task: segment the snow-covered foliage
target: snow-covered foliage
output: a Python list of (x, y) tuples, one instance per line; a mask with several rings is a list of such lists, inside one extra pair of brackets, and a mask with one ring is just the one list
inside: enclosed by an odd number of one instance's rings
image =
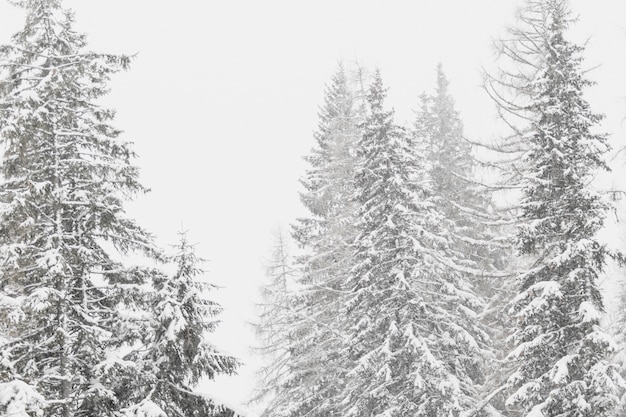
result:
[(121, 253), (137, 250), (153, 257), (160, 256), (151, 243), (151, 236), (124, 215), (123, 200), (144, 189), (137, 181), (138, 171), (131, 163), (133, 154), (127, 143), (118, 139), (120, 132), (109, 124), (115, 113), (96, 104), (94, 100), (106, 93), (106, 85), (111, 75), (127, 66), (129, 58), (85, 52), (85, 37), (72, 30), (72, 15), (61, 8), (57, 0), (22, 2), (27, 11), (26, 27), (12, 38), (14, 43), (0, 47), (0, 136), (5, 152), (2, 164), (3, 181), (0, 185), (0, 200), (2, 204), (0, 241), (3, 296), (14, 300), (7, 313), (15, 321), (5, 329), (3, 373), (7, 382), (22, 379), (44, 396), (48, 414), (113, 415), (116, 391), (122, 389), (119, 384), (132, 369), (122, 363), (102, 366), (109, 358), (108, 352), (123, 344), (132, 344), (137, 335), (136, 325), (122, 317), (120, 311), (135, 308), (136, 302), (130, 294), (140, 293), (147, 271), (123, 266), (105, 250), (101, 242), (110, 241)]
[(302, 268), (296, 273), (282, 250), (276, 253), (266, 299), (271, 301), (260, 328), (266, 342), (265, 350), (276, 355), (265, 389), (273, 394), (264, 414), (280, 416), (312, 415), (431, 415), (438, 412), (453, 416), (477, 406), (485, 378), (484, 361), (494, 356), (489, 351), (489, 338), (479, 319), (484, 302), (475, 294), (479, 276), (494, 270), (493, 247), (500, 244), (482, 231), (475, 231), (467, 213), (482, 215), (488, 203), (467, 186), (473, 173), (469, 145), (462, 140), (461, 124), (447, 90), (447, 80), (439, 70), (437, 96), (426, 98), (414, 132), (393, 123), (393, 113), (384, 109), (385, 89), (378, 71), (368, 91), (353, 91), (341, 67), (327, 92), (326, 105), (321, 109), (317, 148), (308, 159), (312, 167), (303, 180), (306, 191), (301, 198), (313, 215), (299, 220), (294, 235), (304, 254), (294, 263)]
[(15, 380), (13, 381), (0, 383), (0, 412), (2, 415), (20, 417), (42, 416), (44, 413), (45, 398), (36, 391), (33, 387), (21, 380)]
[(481, 377), (480, 354), (487, 337), (476, 320), (476, 315), (481, 306), (471, 287), (458, 272), (440, 260), (450, 253), (451, 248), (444, 229), (443, 214), (436, 209), (432, 182), (429, 176), (429, 163), (411, 138), (407, 131), (393, 122), (393, 113), (384, 108), (386, 90), (377, 71), (367, 96), (368, 112), (357, 150), (360, 160), (356, 171), (357, 235), (355, 241), (346, 322), (349, 343), (347, 349), (350, 367), (343, 396), (346, 415), (457, 415), (476, 401), (475, 388)]
[[(533, 68), (532, 74), (517, 72), (517, 80), (523, 80), (523, 87), (516, 85), (516, 100), (521, 100), (517, 115), (525, 115), (529, 124), (517, 138), (522, 144), (518, 149), (523, 150), (518, 172), (523, 195), (518, 218), (519, 225), (515, 243), (520, 254), (531, 260), (528, 267), (518, 273), (519, 293), (512, 301), (510, 311), (515, 327), (509, 339), (512, 347), (507, 358), (512, 371), (506, 383), (512, 390), (505, 405), (526, 415), (601, 416), (613, 415), (621, 381), (614, 366), (608, 363), (615, 345), (599, 326), (603, 304), (597, 281), (603, 271), (608, 254), (607, 248), (598, 242), (596, 237), (603, 224), (608, 206), (589, 184), (597, 171), (606, 168), (603, 157), (608, 150), (606, 136), (593, 132), (601, 117), (591, 112), (583, 96), (583, 88), (591, 84), (583, 75), (581, 53), (583, 49), (565, 40), (565, 32), (571, 22), (565, 0), (548, 0), (543, 2), (528, 1), (521, 21), (534, 29), (527, 32), (513, 30), (520, 37), (506, 44), (509, 51), (520, 49), (532, 52), (533, 60), (522, 62)], [(514, 109), (509, 101), (508, 110)]]
[[(417, 117), (413, 131), (416, 144), (423, 152), (430, 165), (429, 174), (432, 182), (433, 198), (438, 210), (442, 212), (447, 232), (446, 238), (453, 242), (455, 263), (476, 269), (477, 274), (486, 273), (501, 266), (502, 262), (497, 254), (508, 248), (506, 242), (494, 235), (494, 230), (486, 225), (492, 217), (489, 212), (490, 206), (490, 199), (484, 185), (475, 180), (476, 162), (472, 153), (472, 145), (463, 137), (463, 125), (448, 89), (449, 82), (444, 74), (441, 64), (437, 68), (437, 80), (435, 94), (421, 96), (421, 106), (417, 113)], [(484, 286), (494, 286), (490, 283)]]
[[(3, 415), (42, 414), (49, 416), (117, 416), (126, 411), (139, 415), (158, 415), (154, 404), (164, 398), (167, 404), (157, 406), (169, 416), (186, 415), (184, 411), (202, 403), (202, 415), (210, 415), (213, 408), (197, 398), (190, 388), (199, 376), (232, 371), (232, 359), (218, 355), (201, 339), (205, 330), (212, 329), (215, 323), (204, 319), (218, 311), (213, 304), (201, 300), (199, 288), (191, 282), (196, 270), (190, 253), (177, 257), (181, 272), (171, 279), (152, 268), (130, 266), (119, 258), (136, 253), (157, 261), (165, 259), (153, 244), (152, 237), (125, 214), (123, 202), (146, 190), (138, 181), (138, 170), (132, 163), (135, 154), (111, 124), (115, 111), (99, 106), (98, 99), (107, 93), (110, 76), (128, 66), (129, 57), (88, 52), (85, 37), (73, 31), (73, 14), (62, 8), (60, 0), (27, 0), (13, 2), (26, 9), (26, 26), (12, 38), (12, 44), (0, 46), (0, 140), (4, 153), (1, 164), (0, 201), (0, 342), (0, 405)], [(149, 371), (153, 382), (165, 381), (164, 372), (169, 372), (167, 382), (150, 401), (143, 401), (154, 385), (135, 385)]]
[[(336, 401), (345, 370), (338, 362), (343, 344), (340, 322), (345, 306), (343, 293), (350, 264), (351, 243), (354, 235), (353, 207), (351, 201), (354, 185), (355, 143), (359, 135), (358, 124), (362, 118), (361, 107), (351, 85), (351, 80), (341, 64), (326, 91), (325, 104), (320, 110), (320, 124), (315, 136), (317, 145), (306, 159), (310, 166), (302, 180), (305, 190), (301, 195), (302, 201), (312, 215), (299, 219), (294, 226), (294, 237), (302, 252), (290, 269), (297, 268), (297, 284), (285, 294), (285, 299), (274, 301), (280, 315), (279, 336), (273, 342), (282, 344), (287, 350), (280, 372), (280, 382), (274, 388), (276, 393), (266, 409), (266, 414), (279, 416), (314, 415), (326, 415), (338, 407)], [(271, 323), (266, 322), (260, 325), (267, 330)]]
[(475, 318), (486, 324), (485, 329), (491, 334), (490, 346), (486, 346), (483, 368), (484, 377), (474, 382), (482, 382), (484, 391), (490, 391), (495, 380), (494, 374), (500, 371), (498, 352), (505, 337), (504, 332), (508, 319), (504, 313), (506, 288), (510, 280), (503, 279), (500, 272), (505, 268), (505, 260), (511, 252), (511, 247), (499, 227), (493, 227), (498, 217), (493, 211), (487, 186), (478, 179), (477, 172), (480, 166), (472, 151), (472, 144), (463, 136), (463, 125), (459, 114), (455, 109), (454, 100), (448, 89), (449, 82), (439, 64), (436, 73), (436, 88), (434, 94), (423, 94), (413, 131), (416, 144), (429, 162), (429, 176), (432, 182), (432, 201), (438, 211), (442, 213), (440, 235), (448, 241), (448, 251), (442, 254), (452, 268), (462, 272), (462, 278), (467, 286), (473, 288), (482, 303)]
[(222, 353), (208, 342), (208, 337), (215, 329), (219, 322), (217, 316), (222, 308), (207, 297), (208, 291), (213, 287), (199, 280), (203, 273), (193, 247), (188, 243), (185, 233), (181, 233), (181, 239), (173, 260), (177, 267), (173, 275), (153, 274), (154, 293), (150, 297), (150, 306), (151, 319), (140, 347), (126, 356), (138, 364), (138, 371), (135, 377), (134, 386), (141, 387), (133, 402), (141, 405), (140, 409), (133, 405), (132, 410), (141, 410), (148, 406), (152, 410), (162, 410), (165, 416), (191, 415), (210, 415), (216, 412), (217, 405), (200, 393), (193, 390), (203, 376), (212, 380), (218, 374), (234, 374), (239, 363), (236, 359)]

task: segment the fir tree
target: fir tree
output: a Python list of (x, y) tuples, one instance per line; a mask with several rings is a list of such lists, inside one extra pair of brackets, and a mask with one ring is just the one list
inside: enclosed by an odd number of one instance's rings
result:
[(485, 383), (485, 390), (491, 389), (493, 372), (498, 372), (500, 367), (495, 360), (498, 355), (497, 345), (502, 343), (507, 319), (503, 313), (505, 300), (502, 288), (507, 281), (500, 276), (504, 257), (510, 250), (510, 244), (498, 235), (499, 230), (493, 227), (494, 216), (491, 212), (490, 192), (487, 187), (476, 180), (477, 163), (472, 154), (472, 145), (463, 137), (463, 124), (448, 88), (449, 83), (440, 63), (436, 71), (436, 88), (433, 95), (423, 94), (414, 129), (416, 144), (423, 151), (429, 162), (429, 176), (432, 182), (432, 193), (431, 200), (441, 214), (441, 236), (450, 242), (446, 256), (451, 269), (460, 273), (467, 286), (472, 287), (483, 304), (481, 319), (492, 335), (491, 342), (476, 360), (485, 362), (474, 375), (476, 383)]
[[(455, 108), (453, 99), (448, 90), (449, 82), (443, 71), (442, 65), (440, 63), (437, 67), (436, 87), (434, 95), (422, 95), (422, 106), (418, 114), (416, 125), (417, 136), (425, 141), (425, 152), (431, 164), (430, 175), (432, 179), (435, 193), (450, 202), (458, 204), (462, 201), (472, 201), (464, 195), (473, 190), (468, 190), (468, 181), (472, 173), (473, 165), (471, 154), (471, 145), (463, 137), (463, 126), (459, 115)], [(447, 217), (452, 218), (459, 218), (458, 208), (453, 205), (447, 205), (442, 209), (451, 211)]]
[(232, 415), (231, 411), (217, 405), (210, 399), (194, 389), (202, 378), (214, 379), (217, 374), (234, 374), (239, 361), (220, 352), (208, 342), (208, 337), (215, 329), (218, 323), (217, 316), (221, 310), (219, 305), (206, 297), (212, 286), (199, 280), (203, 272), (199, 264), (201, 260), (196, 257), (194, 249), (187, 241), (186, 234), (181, 232), (181, 237), (174, 260), (177, 268), (173, 275), (155, 275), (154, 284), (155, 293), (152, 298), (152, 322), (142, 347), (126, 357), (141, 365), (141, 373), (133, 385), (141, 388), (133, 405), (125, 410), (125, 415), (138, 416), (150, 412), (169, 417), (186, 416)]
[(425, 157), (418, 153), (407, 132), (393, 122), (393, 113), (384, 109), (385, 91), (378, 71), (367, 97), (369, 112), (362, 126), (363, 134), (358, 147), (361, 163), (356, 170), (357, 234), (346, 327), (349, 337), (346, 349), (352, 368), (347, 375), (343, 402), (346, 415), (389, 416), (410, 415), (457, 415), (475, 402), (474, 381), (478, 364), (477, 357), (486, 336), (475, 323), (479, 303), (472, 291), (455, 271), (447, 267), (444, 260), (449, 243), (441, 233), (442, 217), (431, 200), (433, 193)]
[[(112, 75), (128, 66), (129, 57), (95, 53), (86, 50), (85, 36), (73, 31), (73, 14), (62, 8), (60, 0), (25, 0), (13, 2), (26, 10), (26, 26), (13, 37), (11, 44), (0, 47), (0, 138), (4, 151), (0, 189), (0, 313), (3, 319), (1, 327), (0, 413), (36, 413), (42, 411), (48, 416), (116, 416), (133, 405), (134, 396), (141, 388), (131, 384), (142, 371), (141, 364), (124, 355), (147, 338), (160, 339), (151, 324), (147, 301), (151, 299), (152, 281), (162, 274), (150, 268), (128, 266), (120, 255), (141, 254), (152, 260), (163, 260), (161, 252), (154, 247), (151, 236), (124, 213), (124, 202), (146, 189), (138, 182), (138, 170), (131, 162), (135, 156), (128, 143), (120, 139), (120, 131), (111, 125), (115, 112), (98, 104), (98, 99), (107, 93), (107, 85)], [(189, 339), (180, 345), (181, 355), (158, 359), (178, 372), (169, 383), (192, 380), (217, 368), (198, 339), (203, 325), (193, 322), (197, 329), (186, 329)], [(156, 381), (165, 381), (165, 376), (156, 373)], [(160, 388), (171, 400), (170, 391)]]
[(533, 34), (541, 40), (536, 49), (544, 54), (532, 63), (538, 69), (533, 80), (525, 84), (528, 104), (521, 110), (530, 117), (531, 126), (524, 138), (526, 151), (523, 162), (523, 194), (516, 245), (520, 253), (534, 260), (530, 267), (518, 275), (519, 293), (512, 302), (511, 312), (516, 326), (510, 338), (513, 347), (507, 358), (514, 371), (507, 381), (514, 391), (507, 400), (507, 406), (521, 409), (524, 415), (565, 416), (607, 416), (613, 413), (619, 379), (614, 368), (607, 360), (613, 349), (612, 342), (599, 326), (604, 305), (596, 283), (606, 263), (607, 249), (594, 238), (602, 226), (607, 206), (588, 184), (599, 169), (607, 169), (602, 157), (607, 151), (606, 136), (592, 133), (601, 118), (592, 112), (583, 96), (583, 88), (592, 84), (583, 77), (581, 48), (567, 41), (564, 35), (571, 21), (564, 0), (546, 0), (540, 4), (532, 3), (534, 13), (543, 17)]
[(296, 260), (299, 278), (295, 291), (289, 295), (290, 305), (289, 316), (280, 321), (290, 323), (290, 330), (281, 336), (289, 345), (288, 359), (285, 364), (288, 374), (278, 387), (276, 397), (268, 406), (266, 413), (277, 416), (316, 415), (327, 415), (335, 413), (337, 408), (336, 397), (342, 383), (342, 368), (338, 363), (343, 342), (339, 327), (344, 307), (343, 292), (350, 263), (351, 243), (353, 236), (353, 209), (350, 198), (353, 193), (354, 159), (354, 145), (358, 137), (359, 109), (344, 68), (340, 65), (326, 91), (325, 104), (320, 110), (320, 124), (315, 136), (316, 146), (306, 159), (310, 166), (302, 181), (305, 191), (301, 195), (302, 202), (311, 213), (309, 217), (299, 219), (294, 228), (294, 237), (304, 254)]
[(146, 279), (146, 271), (126, 267), (116, 260), (102, 242), (108, 241), (121, 253), (138, 250), (151, 257), (158, 257), (149, 235), (124, 214), (123, 201), (144, 189), (137, 181), (138, 171), (130, 162), (134, 155), (127, 143), (118, 139), (120, 132), (109, 124), (115, 113), (94, 102), (108, 91), (106, 85), (111, 75), (128, 65), (128, 57), (85, 52), (85, 37), (72, 31), (73, 17), (57, 0), (16, 1), (27, 13), (25, 28), (13, 37), (13, 43), (0, 47), (0, 138), (5, 150), (2, 171), (4, 180), (0, 186), (0, 200), (2, 204), (0, 239), (2, 258), (0, 274), (2, 292), (11, 322), (4, 325), (3, 362), (3, 382), (13, 386), (25, 383), (45, 399), (46, 414), (51, 416), (110, 415), (115, 414), (117, 385), (123, 374), (133, 372), (124, 361), (115, 359), (112, 350), (124, 344), (131, 344), (138, 335), (123, 312), (137, 304), (132, 296)]
[[(351, 238), (351, 216), (354, 210), (349, 202), (354, 186), (355, 144), (359, 134), (358, 126), (362, 117), (362, 113), (343, 65), (340, 64), (325, 95), (325, 105), (320, 109), (318, 130), (315, 135), (316, 146), (305, 159), (311, 167), (301, 181), (305, 189), (301, 196), (301, 201), (311, 213), (311, 217), (299, 219), (294, 228), (294, 237), (301, 247), (309, 247), (311, 251), (321, 253), (334, 252), (336, 248), (348, 248)], [(319, 264), (329, 264), (329, 259), (319, 259)], [(317, 257), (310, 256), (307, 262), (314, 258), (317, 263)], [(311, 269), (321, 269), (310, 265)], [(337, 275), (329, 272), (328, 276)], [(329, 245), (333, 246), (329, 252)]]
[(497, 249), (505, 249), (506, 245), (497, 238), (488, 226), (490, 203), (488, 190), (474, 179), (477, 164), (472, 155), (472, 145), (463, 137), (463, 125), (459, 114), (455, 108), (454, 100), (448, 90), (449, 83), (440, 64), (437, 68), (437, 79), (435, 95), (424, 94), (421, 98), (421, 107), (418, 112), (414, 130), (416, 143), (423, 151), (430, 164), (429, 175), (432, 181), (432, 191), (438, 207), (447, 222), (448, 236), (453, 243), (455, 256), (458, 264), (474, 268), (476, 274), (487, 273), (501, 265)]

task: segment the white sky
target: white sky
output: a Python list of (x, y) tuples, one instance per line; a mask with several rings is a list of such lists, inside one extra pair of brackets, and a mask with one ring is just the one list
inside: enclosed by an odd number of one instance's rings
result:
[[(348, 63), (357, 59), (369, 67), (378, 65), (390, 90), (389, 103), (396, 109), (398, 121), (411, 122), (420, 92), (434, 88), (436, 64), (442, 61), (468, 133), (474, 140), (494, 136), (493, 106), (480, 88), (480, 67), (492, 65), (491, 39), (501, 33), (505, 24), (513, 21), (514, 8), (521, 2), (510, 0), (318, 0), (314, 1), (272, 0), (67, 0), (65, 4), (75, 10), (78, 29), (89, 34), (90, 48), (98, 52), (139, 53), (130, 71), (116, 76), (106, 102), (118, 111), (116, 126), (126, 131), (124, 138), (134, 142), (143, 181), (153, 192), (128, 205), (129, 211), (165, 245), (176, 242), (176, 232), (182, 227), (190, 230), (190, 239), (198, 243), (199, 254), (208, 259), (209, 278), (223, 286), (218, 298), (226, 309), (216, 343), (252, 364), (248, 349), (252, 339), (244, 320), (252, 320), (250, 305), (263, 274), (263, 263), (269, 252), (272, 231), (304, 213), (298, 202), (298, 179), (305, 168), (301, 158), (313, 146), (312, 133), (317, 123), (317, 108), (322, 102), (324, 85), (342, 58)], [(624, 136), (623, 118), (626, 112), (626, 3), (622, 0), (573, 0), (573, 9), (582, 16), (576, 32), (579, 40), (590, 36), (587, 66), (603, 65), (590, 73), (599, 84), (588, 94), (595, 110), (607, 114), (605, 130), (614, 134), (615, 147)], [(241, 368), (241, 376), (206, 386), (207, 390), (233, 404), (242, 404), (250, 395), (252, 366)], [(0, 43), (6, 43), (23, 22), (23, 14), (3, 0), (0, 4)]]

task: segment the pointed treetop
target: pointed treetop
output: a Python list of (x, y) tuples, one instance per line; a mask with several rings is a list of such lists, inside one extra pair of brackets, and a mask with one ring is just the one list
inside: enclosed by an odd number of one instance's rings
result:
[[(54, 23), (63, 25), (74, 21), (74, 15), (71, 10), (63, 8), (61, 0), (10, 0), (10, 3), (27, 11), (26, 24), (26, 28), (31, 27), (38, 21), (45, 19), (56, 18)], [(25, 32), (29, 35), (28, 31)]]
[(571, 13), (568, 0), (546, 0), (546, 5), (547, 17), (549, 26), (553, 27), (557, 27), (561, 29), (561, 30), (566, 29), (569, 24), (572, 20), (571, 17)]
[(373, 76), (373, 80), (371, 84), (367, 95), (367, 99), (370, 105), (372, 110), (383, 110), (383, 103), (387, 95), (388, 89), (384, 87), (380, 70), (381, 69), (377, 68), (376, 69)]
[(447, 93), (449, 82), (443, 70), (443, 67), (441, 61), (437, 66), (437, 87), (436, 91), (438, 96), (447, 95)]

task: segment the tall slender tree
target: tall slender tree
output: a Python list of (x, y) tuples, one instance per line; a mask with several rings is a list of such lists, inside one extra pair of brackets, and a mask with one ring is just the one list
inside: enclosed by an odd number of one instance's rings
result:
[[(471, 174), (473, 162), (471, 155), (471, 144), (463, 139), (463, 125), (458, 112), (455, 109), (454, 100), (448, 90), (449, 82), (444, 72), (441, 63), (436, 68), (436, 86), (434, 95), (423, 94), (422, 99), (422, 105), (416, 123), (416, 129), (417, 137), (422, 139), (426, 142), (424, 151), (431, 162), (431, 176), (435, 192), (451, 202), (457, 202), (471, 199), (463, 195), (474, 190), (467, 187)], [(453, 211), (448, 217), (454, 218), (458, 216), (458, 208), (453, 205), (446, 205), (443, 209)]]
[(522, 23), (532, 26), (533, 30), (519, 38), (523, 45), (509, 46), (509, 51), (524, 47), (531, 38), (534, 59), (527, 62), (533, 69), (534, 77), (526, 77), (522, 71), (516, 79), (525, 81), (517, 91), (524, 98), (516, 114), (525, 114), (530, 123), (523, 136), (518, 137), (525, 149), (519, 174), (523, 192), (516, 245), (520, 253), (531, 260), (530, 266), (518, 275), (519, 292), (510, 305), (516, 327), (509, 339), (513, 346), (507, 358), (513, 371), (506, 383), (513, 389), (507, 401), (508, 406), (530, 416), (611, 416), (617, 400), (619, 376), (608, 360), (613, 348), (612, 342), (599, 326), (604, 304), (596, 282), (603, 271), (608, 252), (595, 238), (602, 225), (607, 205), (589, 184), (596, 171), (607, 168), (602, 158), (608, 149), (605, 136), (593, 132), (601, 117), (591, 112), (582, 90), (592, 83), (583, 77), (581, 48), (566, 40), (565, 35), (571, 21), (566, 0), (527, 1)]
[(310, 166), (302, 180), (305, 191), (301, 194), (301, 201), (310, 212), (310, 216), (298, 220), (294, 227), (294, 237), (303, 254), (296, 261), (299, 278), (296, 292), (291, 294), (290, 322), (291, 330), (282, 336), (289, 340), (289, 358), (284, 365), (288, 368), (288, 377), (282, 381), (274, 400), (268, 406), (266, 414), (280, 416), (292, 416), (301, 415), (318, 416), (335, 414), (338, 406), (336, 398), (342, 384), (344, 370), (338, 363), (343, 342), (339, 324), (344, 310), (343, 293), (350, 264), (351, 242), (353, 238), (353, 208), (350, 197), (353, 193), (355, 157), (354, 146), (359, 134), (358, 126), (361, 116), (358, 104), (345, 69), (340, 65), (326, 91), (325, 103), (320, 110), (320, 123), (315, 135), (316, 146), (306, 159)]
[(431, 199), (442, 215), (441, 234), (450, 242), (446, 255), (453, 271), (460, 272), (467, 285), (474, 290), (484, 306), (481, 310), (482, 321), (491, 334), (490, 342), (475, 360), (483, 362), (481, 367), (485, 377), (475, 381), (484, 384), (483, 391), (491, 389), (494, 372), (498, 372), (500, 368), (496, 359), (498, 355), (498, 346), (502, 344), (504, 337), (505, 320), (503, 312), (506, 299), (503, 289), (507, 281), (502, 277), (503, 259), (512, 246), (493, 225), (495, 217), (491, 209), (490, 190), (476, 178), (478, 164), (472, 153), (472, 144), (463, 136), (463, 123), (448, 88), (449, 83), (440, 63), (436, 70), (436, 86), (434, 94), (423, 94), (414, 129), (416, 144), (424, 153), (429, 162), (429, 176), (432, 182), (432, 194)]
[(450, 240), (454, 242), (454, 253), (458, 263), (476, 269), (475, 273), (488, 272), (500, 266), (497, 249), (504, 249), (509, 245), (501, 241), (485, 223), (490, 219), (490, 194), (486, 187), (475, 179), (477, 164), (472, 154), (472, 144), (463, 137), (463, 124), (459, 114), (456, 110), (454, 100), (448, 89), (449, 82), (440, 63), (437, 69), (436, 89), (433, 95), (423, 94), (421, 98), (421, 107), (418, 111), (414, 129), (416, 143), (430, 163), (429, 174), (431, 179), (434, 199), (438, 199), (437, 206), (444, 216)]

